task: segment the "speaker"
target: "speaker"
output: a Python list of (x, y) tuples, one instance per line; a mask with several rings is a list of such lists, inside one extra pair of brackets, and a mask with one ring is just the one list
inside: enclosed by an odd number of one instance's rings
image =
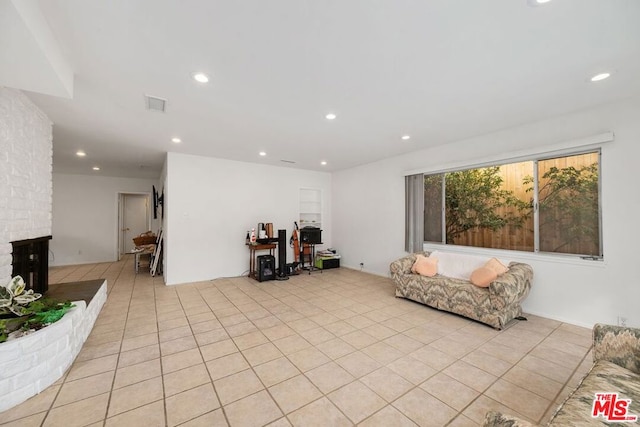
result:
[(286, 264), (286, 253), (287, 249), (286, 238), (286, 230), (280, 228), (278, 231), (278, 274), (276, 279), (280, 280), (284, 280), (288, 279), (288, 274)]
[(275, 279), (275, 257), (271, 255), (262, 255), (257, 257), (257, 278), (259, 282)]
[(303, 243), (312, 244), (322, 244), (321, 234), (322, 230), (316, 227), (305, 227), (300, 230), (300, 238)]

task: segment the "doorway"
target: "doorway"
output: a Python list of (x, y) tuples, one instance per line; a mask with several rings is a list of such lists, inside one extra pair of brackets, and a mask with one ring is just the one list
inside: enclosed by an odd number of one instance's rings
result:
[(150, 195), (147, 193), (119, 193), (118, 202), (119, 209), (118, 240), (118, 261), (125, 254), (129, 252), (133, 249), (133, 238), (145, 232), (151, 230), (151, 206)]

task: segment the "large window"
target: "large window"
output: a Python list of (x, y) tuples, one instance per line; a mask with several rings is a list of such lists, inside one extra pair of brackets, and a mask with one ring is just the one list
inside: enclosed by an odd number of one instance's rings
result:
[(599, 189), (600, 152), (591, 152), (567, 156), (526, 161), (473, 169), (460, 170), (424, 176), (424, 241), (431, 242), (500, 249), (573, 254), (596, 257), (602, 257), (600, 225)]

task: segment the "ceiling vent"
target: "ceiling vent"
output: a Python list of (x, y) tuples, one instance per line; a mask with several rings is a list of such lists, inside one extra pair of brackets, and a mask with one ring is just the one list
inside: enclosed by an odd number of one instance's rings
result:
[(297, 162), (291, 160), (287, 160), (281, 159), (280, 161), (285, 163), (294, 164)]
[(162, 98), (157, 97), (148, 95), (145, 95), (146, 109), (152, 111), (165, 112), (167, 100)]

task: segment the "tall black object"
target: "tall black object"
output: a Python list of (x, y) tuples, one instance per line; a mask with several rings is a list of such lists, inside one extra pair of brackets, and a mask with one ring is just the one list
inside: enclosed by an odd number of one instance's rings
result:
[(275, 279), (275, 257), (272, 255), (262, 255), (257, 257), (257, 278), (259, 282)]
[(286, 230), (282, 229), (278, 229), (278, 273), (275, 280), (288, 280), (287, 270), (286, 263), (286, 253), (287, 249), (286, 240)]

